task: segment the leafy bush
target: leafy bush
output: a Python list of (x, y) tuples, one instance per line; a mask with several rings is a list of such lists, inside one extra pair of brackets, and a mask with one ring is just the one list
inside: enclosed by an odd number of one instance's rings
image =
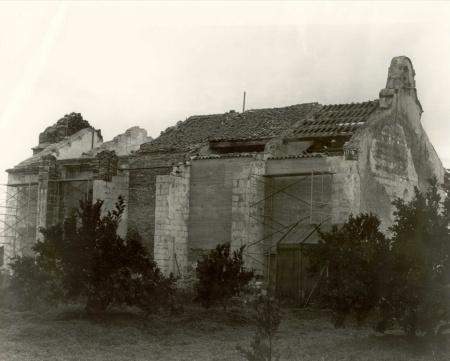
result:
[(317, 272), (323, 268), (327, 268), (328, 274), (323, 285), (322, 294), (322, 302), (334, 312), (334, 322), (336, 327), (341, 327), (348, 316), (355, 315), (359, 321), (363, 320), (378, 303), (378, 297), (381, 285), (378, 275), (384, 268), (389, 251), (389, 242), (379, 228), (380, 222), (376, 216), (369, 214), (362, 214), (356, 217), (350, 216), (347, 222), (340, 228), (334, 226), (330, 232), (320, 232), (321, 239), (316, 247), (311, 248), (309, 252), (311, 259), (312, 271)]
[(378, 326), (379, 331), (383, 331), (391, 325), (399, 324), (408, 335), (415, 335), (421, 333), (432, 335), (439, 333), (440, 326), (447, 324), (450, 320), (450, 236), (449, 232), (450, 214), (450, 204), (448, 196), (444, 199), (435, 178), (430, 184), (428, 191), (422, 194), (416, 188), (414, 197), (409, 203), (399, 198), (394, 201), (396, 209), (394, 213), (395, 221), (391, 229), (392, 235), (389, 267), (380, 272), (384, 283), (383, 292), (380, 296), (380, 314), (382, 319)]
[(200, 259), (197, 263), (196, 273), (198, 280), (195, 287), (197, 296), (196, 298), (203, 306), (207, 308), (215, 304), (220, 303), (225, 309), (229, 300), (234, 296), (239, 294), (243, 287), (247, 285), (253, 277), (253, 271), (247, 271), (244, 267), (243, 254), (244, 246), (237, 250), (231, 252), (229, 243), (224, 244), (220, 244), (214, 249)]
[(394, 202), (394, 223), (390, 229), (391, 239), (387, 240), (379, 230), (379, 220), (371, 215), (363, 215), (352, 217), (339, 229), (335, 227), (328, 233), (321, 233), (321, 240), (317, 248), (311, 251), (312, 269), (316, 271), (322, 267), (328, 267), (328, 276), (325, 282), (324, 296), (325, 302), (336, 314), (335, 324), (340, 327), (348, 315), (355, 314), (361, 321), (372, 309), (377, 316), (376, 329), (382, 332), (392, 327), (400, 326), (407, 335), (414, 336), (418, 334), (437, 335), (450, 325), (450, 208), (449, 191), (444, 199), (435, 178), (425, 193), (421, 193), (416, 188), (414, 198), (408, 202), (398, 198)]
[[(169, 299), (174, 287), (174, 279), (164, 277), (144, 247), (138, 234), (134, 232), (129, 233), (124, 240), (116, 232), (125, 207), (123, 199), (119, 197), (115, 209), (102, 216), (101, 210), (103, 202), (90, 203), (81, 201), (79, 211), (65, 220), (64, 224), (40, 230), (44, 238), (35, 245), (36, 262), (32, 259), (22, 258), (13, 265), (17, 288), (25, 291), (30, 290), (34, 292), (34, 286), (55, 282), (60, 283), (62, 291), (61, 298), (65, 301), (78, 301), (85, 302), (86, 312), (94, 314), (104, 311), (111, 305), (119, 305), (139, 306), (147, 312), (155, 311)], [(22, 271), (25, 266), (28, 271)]]
[(59, 278), (53, 277), (40, 266), (33, 257), (27, 256), (18, 256), (13, 258), (10, 264), (12, 273), (8, 287), (3, 296), (8, 299), (5, 303), (11, 307), (21, 309), (27, 309), (39, 307), (49, 304), (55, 304), (59, 302), (62, 295), (62, 291)]
[(279, 327), (281, 320), (281, 312), (278, 304), (274, 298), (266, 295), (260, 295), (254, 302), (256, 313), (256, 324), (257, 328), (253, 340), (250, 345), (250, 349), (245, 349), (241, 347), (237, 347), (238, 351), (249, 361), (264, 361), (279, 360), (279, 356), (273, 347), (273, 339)]

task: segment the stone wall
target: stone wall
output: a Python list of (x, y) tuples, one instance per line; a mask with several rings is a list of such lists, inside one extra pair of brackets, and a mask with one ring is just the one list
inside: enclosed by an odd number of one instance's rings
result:
[(154, 258), (162, 272), (167, 275), (171, 273), (175, 275), (180, 275), (185, 274), (188, 267), (188, 231), (190, 176), (190, 166), (180, 166), (175, 168), (170, 175), (160, 175), (156, 177), (155, 222), (154, 251)]
[(129, 194), (129, 203), (128, 228), (137, 231), (142, 238), (144, 243), (152, 254), (154, 249), (155, 209), (156, 179), (158, 175), (169, 175), (174, 165), (184, 161), (184, 154), (139, 154), (134, 158), (130, 160), (129, 169), (129, 185), (130, 189)]
[(255, 160), (233, 178), (232, 184), (231, 225), (231, 245), (235, 250), (245, 245), (244, 252), (244, 259), (246, 267), (255, 270), (258, 274), (262, 274), (264, 267), (264, 221), (263, 217), (264, 209), (264, 185), (265, 161)]

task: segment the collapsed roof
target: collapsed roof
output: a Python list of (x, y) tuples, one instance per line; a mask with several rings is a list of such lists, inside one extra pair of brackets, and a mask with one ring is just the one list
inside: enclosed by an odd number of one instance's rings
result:
[(350, 138), (353, 133), (364, 124), (368, 117), (378, 106), (378, 100), (358, 103), (331, 105), (321, 105), (317, 103), (307, 103), (277, 108), (260, 109), (248, 110), (242, 113), (232, 111), (222, 114), (195, 116), (190, 117), (182, 122), (178, 122), (176, 126), (167, 128), (159, 137), (141, 146), (141, 152), (155, 153), (160, 152), (194, 152), (210, 141), (242, 141), (267, 140), (278, 137), (284, 137), (290, 139), (308, 139), (332, 137), (345, 137)]
[(66, 115), (60, 119), (54, 124), (46, 128), (43, 132), (39, 134), (39, 146), (35, 149), (41, 148), (41, 149), (51, 144), (57, 143), (66, 138), (72, 135), (85, 128), (92, 128), (88, 121), (84, 119), (80, 113), (76, 113), (72, 112), (72, 113)]

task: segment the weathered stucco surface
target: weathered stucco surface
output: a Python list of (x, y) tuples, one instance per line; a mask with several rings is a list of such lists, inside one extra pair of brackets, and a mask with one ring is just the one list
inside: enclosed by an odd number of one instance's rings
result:
[(392, 222), (392, 214), (393, 210), (392, 201), (396, 196), (407, 200), (412, 197), (416, 186), (421, 190), (425, 190), (431, 177), (435, 176), (439, 182), (443, 184), (445, 171), (420, 122), (422, 110), (414, 86), (414, 72), (410, 60), (405, 57), (393, 58), (388, 76), (387, 87), (380, 92), (380, 107), (371, 115), (366, 124), (351, 140), (352, 145), (358, 147), (357, 171), (359, 175), (361, 188), (360, 197), (360, 211), (376, 213), (381, 219), (385, 230)]
[(83, 153), (87, 152), (94, 148), (99, 146), (102, 142), (102, 138), (98, 131), (92, 128), (85, 128), (57, 143), (49, 145), (37, 154), (20, 163), (19, 166), (28, 166), (37, 163), (45, 156), (51, 155), (52, 156), (59, 160), (77, 158), (81, 157)]

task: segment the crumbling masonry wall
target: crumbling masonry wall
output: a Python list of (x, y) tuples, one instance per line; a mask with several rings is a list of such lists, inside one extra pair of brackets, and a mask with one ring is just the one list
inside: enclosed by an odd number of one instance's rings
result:
[(174, 168), (173, 172), (169, 175), (160, 175), (156, 177), (155, 222), (154, 251), (154, 258), (162, 272), (167, 275), (171, 273), (175, 275), (180, 275), (185, 274), (188, 267), (188, 230), (189, 208), (190, 178), (190, 166), (180, 166)]
[(263, 223), (264, 201), (264, 184), (265, 162), (261, 160), (255, 160), (245, 169), (236, 175), (232, 182), (231, 225), (231, 245), (235, 250), (245, 245), (244, 252), (244, 259), (246, 267), (254, 270), (259, 274), (263, 274), (264, 264), (264, 227)]
[(99, 200), (103, 200), (102, 215), (105, 215), (108, 211), (112, 211), (114, 209), (120, 195), (123, 199), (126, 206), (120, 223), (118, 229), (118, 234), (123, 237), (126, 236), (128, 228), (128, 220), (129, 188), (129, 175), (127, 171), (124, 171), (114, 176), (108, 181), (100, 179), (93, 180), (93, 201)]

